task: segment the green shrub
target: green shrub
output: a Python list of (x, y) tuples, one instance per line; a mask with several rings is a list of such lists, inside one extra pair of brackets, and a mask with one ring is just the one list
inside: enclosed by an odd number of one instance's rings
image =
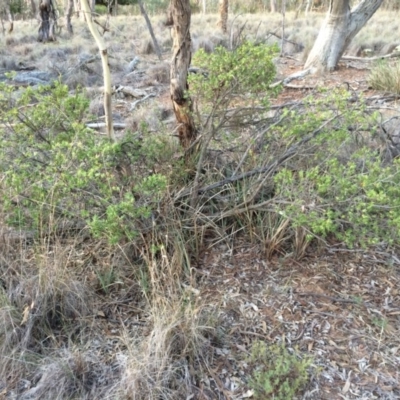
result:
[[(231, 51), (223, 47), (217, 47), (213, 53), (209, 54), (202, 48), (195, 53), (192, 64), (199, 68), (201, 72), (189, 75), (190, 97), (194, 99), (197, 110), (198, 124), (206, 125), (210, 118), (220, 126), (233, 121), (237, 124), (246, 123), (255, 123), (265, 112), (269, 104), (269, 98), (278, 92), (279, 88), (270, 89), (270, 86), (276, 74), (276, 70), (273, 60), (279, 50), (275, 47), (246, 41), (235, 49)], [(262, 106), (259, 110), (253, 109), (250, 118), (247, 110), (254, 106)]]
[(283, 217), (290, 220), (293, 228), (302, 227), (307, 231), (310, 239), (314, 237), (324, 238), (333, 237), (350, 247), (375, 245), (379, 243), (394, 244), (400, 240), (400, 162), (398, 158), (387, 162), (379, 150), (386, 151), (386, 146), (379, 134), (375, 115), (367, 113), (363, 102), (350, 108), (347, 101), (349, 94), (342, 91), (333, 93), (322, 100), (311, 100), (308, 106), (312, 111), (290, 114), (288, 122), (279, 127), (279, 131), (286, 141), (285, 149), (291, 143), (299, 143), (309, 135), (310, 140), (304, 142), (290, 158), (290, 162), (283, 165), (274, 177), (275, 187), (275, 198), (283, 201), (277, 201), (275, 210)]
[[(0, 131), (0, 169), (1, 177), (0, 186), (3, 208), (8, 217), (8, 223), (22, 229), (34, 230), (39, 236), (55, 233), (64, 222), (84, 222), (95, 236), (107, 237), (113, 244), (125, 237), (131, 239), (136, 235), (140, 221), (145, 222), (150, 216), (167, 184), (167, 178), (161, 174), (151, 174), (146, 159), (146, 146), (132, 135), (115, 144), (85, 126), (84, 121), (88, 116), (88, 99), (81, 93), (70, 96), (65, 85), (58, 83), (53, 87), (28, 88), (21, 94), (14, 93), (12, 88), (4, 84), (0, 89), (0, 123), (4, 124)], [(122, 174), (124, 165), (130, 170), (136, 164), (141, 165), (137, 173)], [(149, 152), (155, 147), (153, 142)]]
[(282, 345), (272, 345), (268, 346), (263, 342), (258, 342), (253, 343), (251, 354), (249, 360), (254, 367), (254, 369), (249, 382), (249, 386), (254, 390), (254, 398), (263, 400), (266, 399), (285, 400), (294, 399), (306, 385), (309, 379), (309, 370), (313, 360), (309, 357), (300, 358), (296, 354), (292, 354)]

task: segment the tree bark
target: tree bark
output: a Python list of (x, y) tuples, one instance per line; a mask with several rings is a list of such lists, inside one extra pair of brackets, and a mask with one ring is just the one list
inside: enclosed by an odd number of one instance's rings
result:
[(9, 34), (13, 32), (14, 26), (14, 21), (13, 16), (11, 12), (9, 4), (7, 4), (7, 8), (6, 11), (8, 20), (10, 24), (9, 27), (8, 32)]
[(138, 0), (138, 3), (142, 14), (144, 18), (151, 37), (154, 45), (155, 51), (160, 61), (162, 61), (162, 54), (158, 43), (156, 38), (152, 27), (151, 22), (145, 9), (143, 5), (143, 4), (142, 0)]
[[(108, 51), (105, 43), (103, 39), (99, 33), (92, 19), (88, 17), (86, 20), (89, 29), (99, 49), (100, 54), (102, 62), (103, 73), (104, 87), (104, 100), (105, 120), (107, 133), (110, 139), (113, 141), (115, 140), (112, 117), (112, 94), (111, 77), (110, 70), (108, 62)], [(87, 0), (81, 0), (81, 4), (83, 12), (87, 15), (90, 15), (91, 11)]]
[(228, 0), (220, 0), (219, 3), (219, 20), (217, 24), (221, 29), (224, 34), (228, 33), (227, 32), (227, 28), (228, 14), (229, 3)]
[(190, 33), (191, 11), (189, 0), (171, 0), (171, 12), (172, 22), (173, 54), (170, 73), (170, 93), (174, 111), (178, 125), (178, 133), (181, 146), (185, 149), (189, 148), (196, 138), (196, 130), (193, 117), (193, 109), (192, 102), (187, 93), (188, 89), (187, 77), (188, 71), (191, 61), (191, 38)]
[(39, 7), (40, 24), (39, 28), (38, 41), (41, 42), (56, 41), (55, 31), (56, 27), (57, 20), (54, 7), (53, 0), (41, 0)]
[(305, 69), (311, 69), (315, 72), (320, 72), (331, 71), (335, 69), (341, 57), (351, 41), (367, 22), (381, 5), (384, 0), (363, 0), (350, 10), (350, 0), (330, 0), (328, 13), (324, 21), (316, 41), (309, 55), (305, 64)]
[(65, 13), (65, 19), (66, 29), (68, 33), (72, 35), (73, 33), (73, 29), (71, 21), (72, 16), (74, 8), (74, 4), (73, 0), (68, 0)]
[(270, 9), (271, 13), (276, 13), (277, 11), (277, 0), (270, 0)]

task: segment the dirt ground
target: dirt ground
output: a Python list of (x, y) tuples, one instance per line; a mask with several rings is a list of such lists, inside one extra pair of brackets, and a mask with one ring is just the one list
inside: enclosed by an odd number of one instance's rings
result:
[[(219, 399), (232, 400), (252, 398), (253, 394), (245, 379), (249, 372), (247, 357), (254, 341), (261, 340), (270, 343), (284, 343), (288, 349), (295, 349), (301, 355), (313, 355), (316, 372), (301, 399), (329, 400), (344, 399), (400, 399), (400, 255), (386, 248), (369, 251), (328, 247), (322, 251), (312, 247), (300, 261), (291, 255), (276, 254), (268, 258), (264, 247), (239, 237), (234, 244), (222, 243), (211, 248), (206, 247), (197, 263), (192, 266), (196, 282), (195, 295), (218, 313), (220, 335), (230, 339), (215, 343), (207, 375), (200, 382), (196, 382), (198, 399)], [(124, 352), (124, 335), (148, 335), (151, 329), (148, 315), (135, 295), (137, 285), (128, 275), (123, 278), (126, 289), (99, 299), (90, 327), (91, 337), (90, 350), (111, 365), (115, 362), (115, 354)], [(174, 127), (174, 120), (170, 109), (168, 89), (168, 60), (160, 64), (153, 55), (146, 58), (146, 67), (120, 76), (117, 86), (128, 86), (144, 90), (139, 99), (151, 94), (147, 99), (133, 105), (136, 100), (125, 96), (116, 97), (114, 103), (115, 120), (123, 125), (116, 135), (122, 137), (126, 128), (136, 127), (148, 107), (161, 109), (165, 125)], [(371, 90), (368, 84), (368, 62), (344, 60), (340, 64), (338, 70), (323, 76), (309, 76), (291, 82), (273, 102), (273, 106), (298, 101), (311, 93), (317, 94), (319, 88), (335, 88), (344, 86), (358, 96), (362, 95), (369, 100), (369, 104), (388, 112), (399, 112), (399, 105), (396, 97)], [(302, 61), (295, 55), (281, 57), (277, 60), (278, 80), (302, 69)], [(70, 258), (71, 267), (93, 252), (89, 244), (82, 250), (77, 248)], [(12, 398), (0, 387), (0, 398)], [(138, 117), (132, 118), (132, 108), (139, 109)], [(90, 274), (81, 278), (90, 280)]]
[[(351, 399), (400, 399), (400, 255), (383, 248), (374, 252), (349, 250), (333, 248), (320, 252), (311, 250), (300, 262), (291, 256), (276, 255), (269, 260), (263, 248), (239, 239), (232, 248), (222, 245), (205, 251), (203, 257), (195, 267), (199, 295), (212, 308), (219, 311), (222, 330), (232, 344), (228, 347), (217, 348), (208, 379), (200, 383), (199, 399), (240, 399), (252, 397), (252, 392), (243, 384), (248, 368), (246, 358), (255, 339), (271, 343), (285, 343), (286, 347), (296, 349), (303, 355), (312, 354), (319, 372), (311, 380), (302, 398), (320, 400)], [(277, 105), (298, 101), (321, 88), (345, 87), (383, 107), (398, 109), (397, 99), (372, 90), (367, 83), (369, 63), (352, 61), (341, 63), (337, 71), (325, 76), (309, 76), (292, 82), (290, 87), (285, 88), (273, 104)], [(278, 80), (302, 69), (302, 63), (290, 56), (278, 59)], [(146, 318), (139, 315), (128, 306), (120, 305), (108, 310), (111, 320), (128, 319), (129, 314), (146, 324)], [(119, 335), (113, 330), (106, 322), (101, 336), (108, 341)], [(168, 100), (168, 87), (160, 96), (165, 104)]]

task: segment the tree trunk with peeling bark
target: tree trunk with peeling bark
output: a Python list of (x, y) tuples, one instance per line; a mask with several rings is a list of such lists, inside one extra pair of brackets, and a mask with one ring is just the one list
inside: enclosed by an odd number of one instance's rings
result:
[(221, 29), (224, 34), (227, 33), (227, 29), (228, 13), (229, 4), (228, 0), (220, 0), (219, 3), (219, 18), (218, 25)]
[(351, 41), (377, 10), (383, 2), (383, 0), (363, 0), (350, 10), (350, 0), (330, 0), (328, 12), (316, 41), (309, 55), (305, 64), (305, 70), (310, 69), (314, 72), (318, 72), (331, 71), (335, 69), (341, 57)]
[(196, 138), (196, 130), (193, 117), (193, 108), (191, 99), (187, 96), (188, 84), (187, 79), (188, 71), (191, 61), (191, 38), (190, 33), (191, 11), (189, 0), (171, 0), (170, 8), (172, 21), (173, 54), (170, 73), (170, 93), (174, 111), (178, 125), (178, 132), (180, 143), (184, 149), (189, 148)]
[(38, 41), (41, 42), (56, 41), (56, 37), (55, 32), (56, 27), (57, 19), (53, 2), (53, 0), (41, 0), (39, 6), (40, 25), (39, 28)]
[(66, 29), (68, 33), (72, 35), (73, 33), (73, 29), (71, 21), (72, 16), (74, 8), (74, 1), (72, 0), (67, 0), (67, 4), (65, 14), (65, 19)]

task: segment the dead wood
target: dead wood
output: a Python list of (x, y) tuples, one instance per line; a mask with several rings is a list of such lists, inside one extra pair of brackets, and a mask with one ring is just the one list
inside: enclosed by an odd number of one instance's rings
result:
[(385, 59), (395, 58), (400, 57), (400, 52), (398, 51), (385, 55), (381, 56), (369, 57), (364, 57), (346, 56), (342, 56), (341, 60), (356, 61), (368, 62), (375, 61)]

